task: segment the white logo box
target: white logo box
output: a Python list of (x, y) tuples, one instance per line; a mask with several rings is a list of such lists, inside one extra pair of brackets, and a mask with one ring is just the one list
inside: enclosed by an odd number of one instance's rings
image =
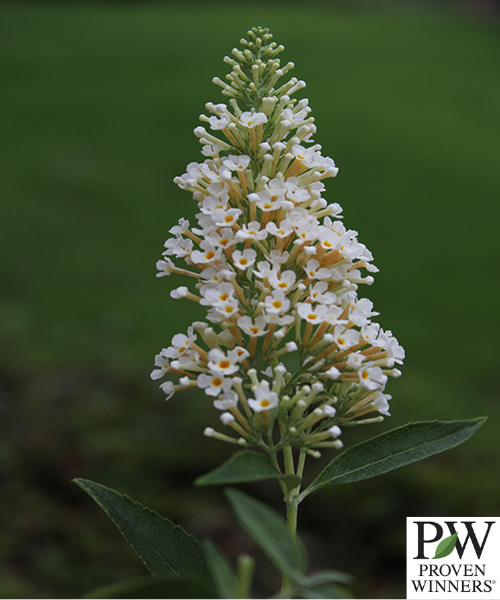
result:
[(407, 517), (407, 596), (408, 600), (419, 599), (431, 600), (436, 599), (477, 600), (482, 598), (500, 600), (500, 586), (498, 579), (500, 568), (500, 517)]

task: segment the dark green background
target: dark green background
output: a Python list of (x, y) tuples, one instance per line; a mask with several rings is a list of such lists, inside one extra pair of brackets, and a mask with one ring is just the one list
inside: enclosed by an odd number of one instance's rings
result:
[[(360, 597), (387, 598), (405, 596), (405, 516), (498, 516), (500, 493), (498, 473), (499, 207), (499, 39), (494, 14), (455, 12), (401, 3), (370, 9), (367, 5), (339, 6), (325, 2), (316, 5), (276, 3), (1, 5), (0, 10), (0, 189), (1, 193), (0, 448), (0, 595), (10, 597), (76, 597), (100, 585), (143, 574), (145, 570), (107, 520), (70, 480), (74, 477), (90, 478), (129, 494), (201, 536), (213, 536), (232, 557), (244, 550), (260, 556), (236, 525), (218, 490), (194, 489), (191, 481), (229, 455), (231, 449), (201, 436), (204, 426), (217, 424), (216, 412), (201, 394), (180, 394), (167, 403), (149, 376), (155, 354), (200, 314), (188, 303), (170, 300), (169, 291), (176, 281), (155, 278), (155, 266), (169, 229), (180, 216), (193, 217), (194, 201), (171, 182), (189, 162), (202, 160), (193, 130), (206, 101), (224, 101), (210, 78), (228, 72), (221, 60), (253, 24), (268, 26), (286, 49), (284, 59), (296, 62), (295, 76), (304, 79), (318, 129), (316, 139), (341, 168), (337, 179), (328, 181), (326, 197), (344, 206), (345, 222), (373, 252), (381, 272), (366, 293), (375, 303), (381, 325), (393, 331), (408, 352), (403, 377), (390, 383), (393, 416), (381, 425), (344, 433), (347, 444), (412, 420), (490, 417), (483, 429), (462, 447), (379, 479), (321, 492), (303, 503), (300, 528), (314, 566), (344, 569), (359, 578), (354, 592)], [(277, 485), (267, 484), (248, 489), (281, 509)], [(270, 594), (276, 581), (262, 562), (258, 570), (258, 594)], [(325, 463), (310, 465), (311, 477)]]

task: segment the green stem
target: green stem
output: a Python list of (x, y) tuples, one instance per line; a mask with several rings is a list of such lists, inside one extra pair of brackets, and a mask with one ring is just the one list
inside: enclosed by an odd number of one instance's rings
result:
[[(298, 507), (300, 503), (300, 498), (299, 498), (301, 483), (298, 486), (289, 492), (287, 502), (287, 525), (294, 538), (296, 537), (297, 529)], [(300, 451), (296, 474), (297, 476), (302, 477), (306, 458), (306, 453), (302, 450)], [(293, 468), (293, 455), (292, 457), (292, 470)]]
[[(273, 451), (269, 452), (269, 455), (273, 464), (277, 470), (281, 473), (281, 469), (277, 458), (277, 451), (273, 450)], [(278, 481), (284, 495), (285, 497), (287, 490), (287, 488), (285, 483), (280, 479)]]
[[(287, 511), (287, 526), (295, 539), (297, 528), (297, 516), (298, 504), (295, 492), (300, 488), (291, 489), (287, 489), (285, 500)], [(285, 446), (283, 450), (285, 473), (291, 475), (295, 475), (295, 469), (292, 450), (291, 446)]]
[(237, 584), (237, 592), (236, 597), (239, 599), (245, 599), (250, 598), (251, 594), (250, 593), (253, 576), (254, 572), (255, 564), (254, 560), (249, 555), (241, 555), (238, 560), (237, 573), (238, 571)]
[[(298, 464), (297, 469), (297, 475), (302, 478), (305, 464), (306, 455), (305, 451), (301, 450), (299, 456)], [(300, 484), (299, 487), (297, 491), (297, 495), (300, 491)]]
[(287, 525), (289, 530), (294, 538), (296, 537), (297, 529), (298, 505), (298, 498), (294, 498), (289, 500), (286, 504), (287, 510)]
[[(294, 539), (296, 538), (297, 530), (298, 504), (298, 494), (300, 490), (300, 484), (295, 488), (291, 489), (287, 487), (285, 492), (284, 499), (286, 504), (287, 518), (287, 526)], [(282, 448), (283, 454), (285, 473), (289, 475), (296, 475), (292, 447), (290, 446), (286, 446)], [(290, 593), (291, 583), (288, 577), (284, 576), (282, 584), (281, 595), (282, 598), (290, 598)], [(281, 433), (283, 437), (285, 427), (280, 421)]]

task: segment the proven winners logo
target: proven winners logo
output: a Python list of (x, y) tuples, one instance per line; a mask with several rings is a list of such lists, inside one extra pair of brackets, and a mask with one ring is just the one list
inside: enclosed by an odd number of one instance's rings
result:
[(500, 596), (500, 586), (497, 582), (500, 569), (500, 518), (420, 517), (407, 517), (407, 598), (411, 600), (416, 599), (465, 599), (474, 600), (484, 598), (499, 600)]

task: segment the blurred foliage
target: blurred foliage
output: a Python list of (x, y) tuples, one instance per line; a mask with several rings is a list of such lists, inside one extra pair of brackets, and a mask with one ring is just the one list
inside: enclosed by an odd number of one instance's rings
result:
[[(408, 352), (403, 378), (390, 384), (393, 416), (380, 427), (344, 432), (348, 444), (411, 420), (468, 418), (487, 414), (490, 422), (465, 446), (383, 478), (320, 492), (303, 504), (301, 532), (315, 566), (344, 570), (360, 578), (355, 591), (359, 597), (402, 597), (405, 591), (405, 516), (498, 515), (499, 498), (497, 425), (499, 416), (497, 366), (499, 286), (498, 220), (499, 42), (496, 22), (465, 21), (452, 15), (415, 10), (352, 10), (322, 4), (310, 7), (211, 3), (197, 6), (134, 5), (5, 5), (0, 7), (1, 217), (0, 428), (0, 597), (76, 597), (97, 587), (144, 574), (144, 569), (101, 513), (70, 481), (85, 476), (128, 494), (201, 536), (211, 535), (230, 556), (256, 549), (236, 524), (218, 490), (192, 488), (192, 481), (230, 455), (230, 449), (202, 437), (203, 426), (217, 424), (217, 415), (205, 398), (178, 395), (167, 404), (148, 376), (154, 354), (200, 314), (186, 302), (177, 303), (168, 296), (174, 282), (155, 279), (155, 266), (168, 230), (181, 216), (194, 216), (194, 201), (171, 182), (189, 161), (200, 160), (199, 144), (191, 132), (206, 101), (223, 101), (210, 79), (227, 71), (221, 60), (253, 24), (268, 26), (296, 64), (295, 75), (305, 80), (318, 128), (317, 140), (340, 167), (339, 177), (328, 184), (326, 198), (343, 204), (346, 226), (357, 229), (382, 271), (367, 293), (381, 313), (381, 325), (392, 329)], [(280, 496), (270, 482), (250, 487), (275, 506)], [(259, 570), (261, 594), (269, 593), (272, 577), (263, 563)], [(316, 474), (324, 462), (309, 466)]]

